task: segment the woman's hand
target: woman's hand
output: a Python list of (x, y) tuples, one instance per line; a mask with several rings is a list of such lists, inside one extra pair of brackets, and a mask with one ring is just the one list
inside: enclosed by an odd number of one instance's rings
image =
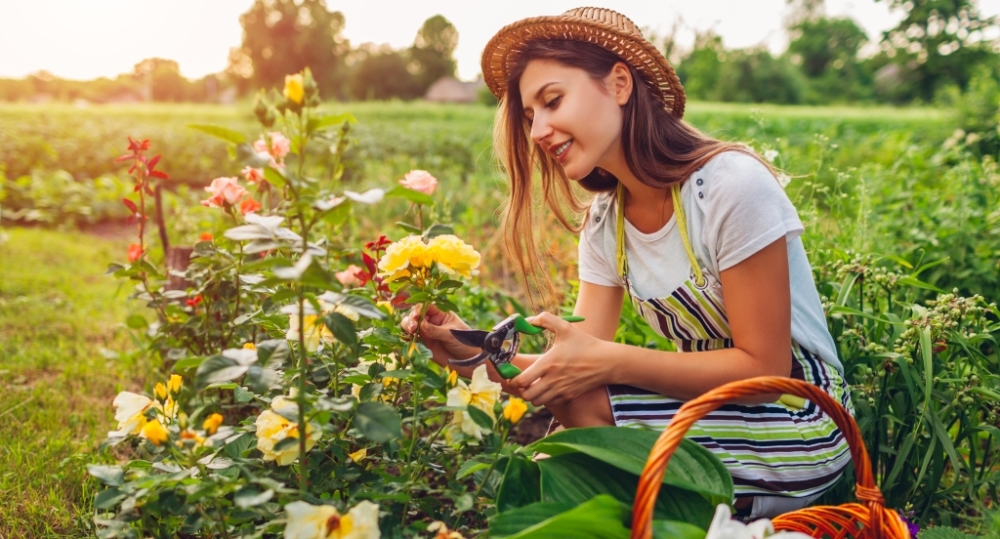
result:
[(607, 356), (608, 342), (599, 339), (568, 322), (550, 313), (542, 313), (527, 320), (533, 324), (554, 332), (556, 338), (553, 346), (510, 382), (512, 388), (520, 389), (521, 396), (536, 406), (552, 404), (559, 405), (576, 398), (596, 387), (608, 383), (608, 365), (612, 364)]
[[(461, 343), (455, 339), (450, 330), (455, 329), (469, 329), (471, 328), (454, 313), (442, 311), (435, 306), (428, 305), (420, 323), (419, 336), (424, 345), (432, 352), (434, 361), (443, 367), (453, 368), (448, 363), (448, 359), (466, 359), (476, 355), (482, 351)], [(417, 324), (420, 319), (421, 306), (417, 305), (401, 320), (401, 327), (403, 331), (411, 335), (417, 331)]]

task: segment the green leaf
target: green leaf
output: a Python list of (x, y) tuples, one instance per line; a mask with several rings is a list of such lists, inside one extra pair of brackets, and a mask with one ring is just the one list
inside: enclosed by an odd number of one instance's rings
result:
[(285, 450), (299, 445), (299, 439), (296, 437), (286, 437), (274, 445), (273, 451), (277, 452)]
[(254, 507), (269, 501), (274, 495), (274, 491), (270, 489), (261, 492), (253, 486), (248, 486), (241, 489), (234, 494), (234, 502), (237, 507), (244, 508)]
[[(541, 501), (580, 504), (600, 494), (608, 494), (629, 506), (633, 505), (639, 477), (582, 453), (568, 453), (537, 461), (540, 471)], [(689, 490), (663, 484), (660, 490), (654, 510), (655, 518), (684, 521), (707, 528), (711, 521), (716, 506), (701, 496), (693, 496)]]
[(143, 316), (139, 314), (134, 314), (126, 317), (126, 326), (130, 329), (146, 329), (149, 325), (147, 320)]
[[(395, 222), (396, 226), (414, 234), (420, 234), (422, 233), (421, 229), (411, 224), (403, 222)], [(109, 272), (111, 271), (109, 268)]]
[(976, 536), (970, 535), (955, 528), (944, 526), (936, 526), (932, 527), (921, 529), (918, 535), (919, 539), (976, 539)]
[(434, 201), (430, 196), (420, 192), (408, 189), (400, 185), (398, 185), (384, 193), (386, 197), (403, 198), (417, 204), (432, 206), (434, 205)]
[(423, 234), (423, 235), (426, 240), (429, 240), (437, 236), (448, 234), (454, 234), (454, 230), (451, 226), (442, 224), (435, 223), (428, 228)]
[(359, 405), (355, 413), (354, 423), (361, 432), (363, 436), (377, 443), (384, 443), (402, 437), (400, 415), (395, 408), (380, 402), (367, 402)]
[(255, 447), (256, 441), (256, 437), (254, 433), (243, 433), (230, 441), (226, 444), (225, 449), (226, 455), (234, 459), (243, 458), (245, 454), (252, 446)]
[(97, 495), (94, 501), (95, 507), (99, 509), (110, 509), (116, 506), (127, 497), (127, 494), (122, 492), (116, 488), (108, 488)]
[(486, 469), (490, 464), (470, 459), (464, 462), (459, 468), (455, 477), (457, 479), (461, 479), (477, 471)]
[(462, 281), (452, 280), (445, 280), (437, 287), (441, 290), (456, 289), (462, 287), (463, 285)]
[[(582, 453), (622, 470), (638, 476), (642, 473), (648, 456), (660, 433), (643, 429), (621, 429), (617, 427), (593, 427), (564, 430), (537, 441), (523, 449), (525, 453), (539, 452), (553, 456), (574, 453)], [(731, 501), (733, 496), (732, 478), (722, 462), (706, 448), (685, 438), (673, 454), (663, 479), (663, 484), (699, 493), (714, 506)]]
[(237, 386), (234, 390), (234, 399), (236, 403), (245, 403), (249, 402), (253, 399), (254, 395), (253, 393), (241, 387)]
[(357, 122), (352, 114), (348, 113), (342, 113), (338, 114), (328, 114), (316, 117), (309, 118), (308, 127), (310, 132), (325, 130), (331, 127), (341, 127), (345, 122), (352, 124)]
[(237, 378), (246, 373), (249, 367), (240, 365), (235, 360), (219, 355), (208, 357), (199, 365), (196, 375), (196, 384), (199, 386), (206, 386), (213, 383), (228, 382)]
[(264, 176), (266, 181), (277, 187), (282, 187), (288, 182), (283, 172), (268, 166), (264, 166)]
[(290, 349), (286, 339), (272, 339), (260, 342), (256, 346), (259, 365), (265, 366), (273, 362), (280, 364), (285, 362), (288, 358), (290, 354)]
[(369, 299), (359, 296), (347, 294), (343, 296), (339, 303), (348, 306), (362, 316), (372, 319), (383, 320), (387, 316)]
[(356, 329), (353, 322), (341, 313), (333, 312), (324, 317), (324, 323), (338, 341), (344, 344), (353, 347), (358, 343)]
[[(548, 516), (568, 505), (559, 503), (535, 504), (512, 512), (499, 514), (490, 521), (490, 537), (505, 537), (509, 539), (562, 539), (570, 537), (577, 539), (626, 539), (630, 537), (630, 531), (623, 523), (627, 515), (626, 511), (618, 501), (607, 495), (595, 497), (582, 503), (577, 507), (560, 512), (552, 516)], [(515, 530), (522, 530), (516, 533), (509, 533)]]
[(913, 277), (907, 277), (899, 278), (896, 282), (900, 284), (928, 290), (941, 294), (945, 293), (945, 291), (935, 286)]
[(487, 413), (472, 405), (467, 405), (466, 411), (477, 425), (485, 429), (492, 430), (494, 425), (494, 421)]
[(685, 522), (666, 520), (654, 520), (652, 528), (653, 539), (705, 539), (706, 535), (706, 530)]
[(529, 505), (541, 501), (540, 486), (540, 472), (538, 464), (527, 458), (516, 454), (510, 457), (496, 499), (497, 511), (504, 512), (519, 507)]
[(106, 485), (113, 487), (123, 486), (124, 481), (124, 475), (121, 466), (103, 465), (98, 465), (90, 464), (88, 467), (88, 473), (99, 480)]
[(226, 128), (220, 126), (199, 124), (190, 124), (188, 127), (199, 131), (234, 144), (246, 143), (246, 138), (242, 133)]

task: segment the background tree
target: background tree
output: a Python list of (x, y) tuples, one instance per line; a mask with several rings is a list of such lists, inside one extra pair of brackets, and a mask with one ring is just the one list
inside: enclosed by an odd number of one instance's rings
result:
[(997, 65), (1000, 61), (997, 39), (988, 39), (989, 32), (997, 30), (996, 17), (984, 17), (979, 13), (974, 0), (876, 0), (882, 2), (888, 2), (891, 8), (905, 11), (905, 16), (898, 26), (882, 34), (883, 64), (894, 63), (901, 72), (901, 79), (910, 83), (905, 92), (898, 92), (897, 99), (908, 100), (915, 98), (930, 101), (941, 88), (953, 84), (962, 90), (966, 89), (977, 65)]
[(713, 31), (709, 30), (705, 32), (696, 32), (693, 49), (683, 58), (677, 68), (677, 73), (684, 87), (686, 94), (693, 99), (707, 100), (718, 99), (715, 95), (717, 88), (719, 75), (725, 51), (723, 45), (721, 37)]
[(342, 97), (346, 89), (346, 57), (349, 51), (349, 42), (341, 35), (346, 20), (341, 12), (329, 12), (325, 0), (256, 0), (250, 9), (239, 17), (244, 31), (242, 46), (230, 54), (228, 73), (244, 77), (249, 70), (250, 88), (282, 88), (285, 75), (310, 68), (324, 97)]
[(395, 98), (410, 99), (423, 95), (423, 91), (416, 77), (409, 69), (410, 60), (406, 51), (396, 51), (387, 45), (379, 46), (371, 44), (364, 44), (352, 54), (353, 66), (350, 78), (350, 91), (352, 98), (364, 100), (383, 100)]
[(176, 61), (158, 58), (149, 58), (141, 61), (134, 66), (132, 75), (144, 95), (144, 98), (155, 101), (169, 101), (176, 102), (185, 101), (190, 87), (190, 82), (180, 74), (179, 66)]
[(787, 52), (790, 62), (798, 66), (809, 82), (809, 94), (806, 100), (815, 103), (852, 102), (871, 99), (871, 76), (859, 58), (859, 51), (868, 41), (867, 35), (853, 19), (820, 17), (801, 20), (788, 29), (791, 40)]
[(444, 76), (455, 76), (456, 64), (453, 54), (458, 42), (458, 33), (453, 24), (441, 15), (435, 15), (425, 21), (418, 32), (414, 44), (409, 50), (417, 83), (421, 96), (435, 81)]

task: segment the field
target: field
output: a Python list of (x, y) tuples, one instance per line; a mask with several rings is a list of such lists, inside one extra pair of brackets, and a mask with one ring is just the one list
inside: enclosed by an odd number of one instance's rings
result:
[[(746, 142), (789, 176), (787, 191), (807, 226), (805, 241), (834, 334), (857, 394), (858, 417), (889, 505), (914, 512), (920, 523), (959, 526), (977, 535), (994, 534), (998, 484), (996, 445), (1000, 441), (994, 396), (1000, 385), (996, 340), (1000, 326), (988, 304), (1000, 298), (1000, 171), (994, 158), (977, 155), (966, 133), (958, 133), (952, 111), (927, 108), (792, 107), (689, 103), (686, 120), (717, 138)], [(124, 152), (126, 136), (150, 139), (168, 175), (167, 220), (173, 245), (194, 244), (202, 231), (220, 232), (227, 226), (218, 213), (199, 205), (203, 187), (218, 176), (238, 176), (241, 166), (230, 160), (226, 143), (185, 127), (191, 124), (219, 124), (255, 137), (260, 130), (247, 104), (232, 107), (177, 105), (95, 107), (0, 105), (0, 440), (0, 491), (7, 501), (0, 506), (0, 538), (90, 535), (96, 481), (86, 476), (87, 463), (114, 461), (112, 454), (93, 452), (113, 425), (110, 401), (119, 389), (148, 389), (162, 376), (156, 354), (122, 323), (131, 314), (147, 314), (137, 301), (124, 301), (131, 289), (102, 274), (108, 263), (123, 260), (132, 228), (120, 224), (128, 213), (119, 201), (133, 191), (124, 168), (112, 161)], [(500, 297), (524, 300), (498, 242), (496, 212), (507, 190), (491, 153), (492, 109), (480, 106), (447, 106), (392, 102), (323, 105), (324, 112), (354, 114), (348, 150), (340, 155), (330, 150), (333, 139), (311, 143), (309, 175), (328, 182), (330, 163), (344, 162), (343, 186), (359, 192), (371, 187), (391, 188), (409, 169), (427, 169), (441, 181), (435, 205), (424, 218), (454, 225), (455, 233), (482, 252), (485, 264), (466, 310)], [(928, 319), (926, 300), (952, 301), (977, 295), (987, 307), (962, 312), (953, 327), (933, 335), (948, 346), (928, 362), (886, 368), (892, 353), (932, 358), (919, 344), (907, 352), (902, 320)], [(360, 207), (344, 226), (342, 250), (380, 234), (401, 235), (394, 222), (414, 218), (410, 203), (395, 199), (379, 206)], [(551, 272), (564, 287), (573, 286), (576, 254), (572, 233), (554, 233), (546, 246)], [(627, 313), (619, 339), (647, 345), (642, 330)], [(929, 393), (915, 396), (911, 385), (925, 382)], [(926, 414), (939, 418), (940, 428), (927, 426)], [(909, 398), (892, 390), (911, 384)], [(834, 495), (849, 497), (846, 483)], [(938, 293), (953, 292), (955, 298), (942, 300)]]

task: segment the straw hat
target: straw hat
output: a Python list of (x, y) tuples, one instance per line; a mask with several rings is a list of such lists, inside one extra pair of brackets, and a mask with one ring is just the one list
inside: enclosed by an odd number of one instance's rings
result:
[(679, 118), (683, 116), (685, 101), (684, 91), (672, 66), (655, 46), (642, 36), (637, 26), (629, 19), (620, 13), (604, 8), (585, 7), (572, 9), (558, 16), (545, 16), (524, 19), (504, 27), (488, 43), (482, 56), (482, 69), (486, 84), (497, 98), (503, 98), (511, 68), (526, 43), (537, 40), (571, 40), (592, 43), (616, 54), (637, 70), (654, 94), (660, 96), (667, 110)]

